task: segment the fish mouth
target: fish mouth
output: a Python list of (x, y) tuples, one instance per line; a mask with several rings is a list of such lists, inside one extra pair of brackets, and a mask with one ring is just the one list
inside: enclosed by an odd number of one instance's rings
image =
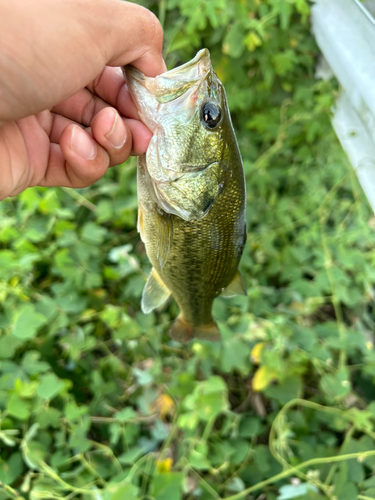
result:
[(148, 77), (132, 66), (127, 66), (123, 68), (128, 83), (132, 86), (136, 82), (146, 88), (149, 93), (160, 103), (166, 103), (176, 99), (191, 88), (201, 83), (211, 72), (212, 68), (209, 51), (206, 49), (201, 49), (192, 60), (178, 67), (168, 71), (156, 77)]
[(212, 69), (211, 63), (210, 56), (208, 49), (204, 48), (198, 52), (194, 58), (186, 63), (178, 67), (164, 73), (162, 75), (174, 78), (177, 76), (182, 76), (187, 79), (200, 79)]
[(146, 79), (149, 80), (155, 80), (161, 76), (176, 80), (176, 77), (183, 77), (184, 80), (195, 80), (199, 79), (211, 69), (212, 69), (209, 50), (205, 48), (199, 51), (193, 59), (171, 70), (165, 72), (155, 77), (147, 77), (132, 65), (128, 65), (123, 68), (124, 73), (125, 72), (137, 81), (142, 82)]

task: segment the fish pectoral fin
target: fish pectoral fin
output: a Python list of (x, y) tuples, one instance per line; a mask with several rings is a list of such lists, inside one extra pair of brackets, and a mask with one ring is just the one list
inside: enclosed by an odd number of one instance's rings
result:
[(247, 296), (247, 293), (246, 286), (239, 270), (237, 269), (236, 273), (234, 277), (228, 286), (222, 291), (220, 295), (227, 298), (232, 297), (238, 294), (239, 295), (243, 295)]
[(155, 223), (155, 234), (157, 234), (156, 243), (156, 256), (159, 262), (161, 268), (162, 270), (167, 260), (172, 246), (173, 240), (173, 224), (171, 215), (163, 212), (161, 213), (154, 219)]
[(141, 239), (145, 244), (145, 240), (144, 221), (144, 210), (143, 208), (139, 203), (138, 208), (138, 212), (137, 229), (139, 234), (140, 234)]
[(141, 307), (142, 311), (146, 314), (150, 312), (154, 309), (160, 306), (167, 300), (171, 293), (167, 287), (164, 284), (156, 270), (153, 268), (148, 278), (142, 294)]

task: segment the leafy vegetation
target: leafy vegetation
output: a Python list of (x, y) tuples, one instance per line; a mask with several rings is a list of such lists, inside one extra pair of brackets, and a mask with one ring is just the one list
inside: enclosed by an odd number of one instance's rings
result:
[(178, 310), (173, 302), (156, 314), (144, 315), (139, 310), (141, 292), (150, 266), (136, 230), (136, 159), (109, 171), (105, 178), (87, 190), (33, 188), (0, 204), (0, 499), (165, 500), (249, 500), (328, 499), (346, 500), (375, 498), (375, 370), (373, 299), (375, 279), (375, 220), (330, 126), (329, 115), (336, 89), (335, 82), (315, 81), (314, 73), (318, 52), (310, 32), (307, 0), (160, 0), (157, 4), (151, 0), (143, 4), (156, 12), (165, 28), (165, 55), (169, 68), (188, 60), (204, 45), (210, 49), (214, 65), (225, 86), (243, 158), (247, 182), (248, 241), (241, 264), (250, 296), (216, 300), (214, 311), (222, 332), (222, 343), (195, 342), (185, 347), (168, 339), (167, 331)]

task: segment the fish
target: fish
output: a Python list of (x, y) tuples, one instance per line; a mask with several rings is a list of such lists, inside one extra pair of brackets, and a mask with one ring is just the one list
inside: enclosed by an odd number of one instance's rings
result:
[(149, 259), (153, 267), (143, 290), (140, 309), (146, 314), (162, 305), (172, 294), (181, 311), (169, 331), (172, 339), (184, 343), (196, 338), (217, 341), (221, 340), (219, 327), (212, 317), (213, 300), (220, 295), (229, 297), (239, 294), (247, 295), (246, 287), (238, 268), (247, 237), (245, 216), (246, 192), (243, 165), (231, 119), (224, 88), (212, 67), (209, 50), (202, 48), (191, 61), (155, 77), (148, 77), (132, 66), (122, 67), (128, 88), (141, 120), (153, 134), (146, 153), (138, 157), (137, 176), (138, 204), (138, 229)]

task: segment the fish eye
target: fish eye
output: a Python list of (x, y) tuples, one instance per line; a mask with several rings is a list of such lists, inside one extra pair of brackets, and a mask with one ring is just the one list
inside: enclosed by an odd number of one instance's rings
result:
[(209, 129), (213, 129), (217, 126), (220, 121), (221, 117), (221, 111), (219, 106), (214, 103), (210, 102), (206, 102), (201, 108), (202, 112), (202, 118), (204, 126)]

